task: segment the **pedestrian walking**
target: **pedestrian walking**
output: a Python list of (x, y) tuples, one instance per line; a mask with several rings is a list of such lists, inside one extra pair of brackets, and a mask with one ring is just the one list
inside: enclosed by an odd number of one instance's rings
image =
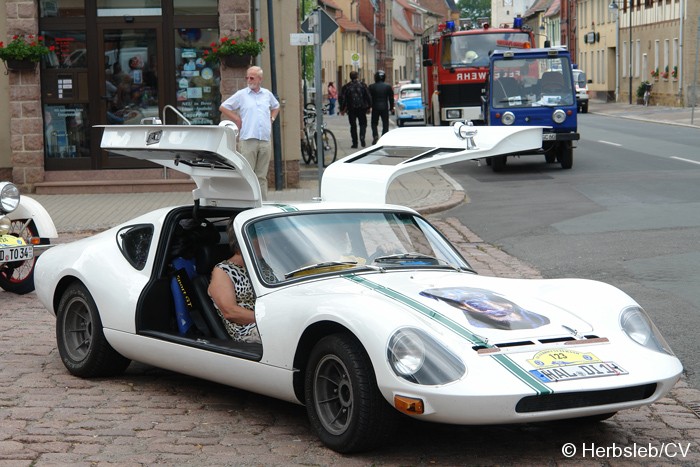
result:
[(357, 70), (350, 72), (350, 81), (343, 86), (339, 97), (340, 111), (341, 116), (347, 113), (350, 125), (350, 130), (352, 141), (352, 148), (358, 148), (358, 124), (359, 126), (359, 141), (363, 148), (366, 146), (365, 139), (367, 124), (367, 114), (371, 106), (371, 98), (367, 86), (359, 81)]
[(260, 87), (263, 80), (263, 70), (257, 66), (251, 66), (246, 73), (247, 87), (238, 91), (222, 103), (219, 110), (224, 117), (234, 122), (240, 130), (238, 147), (240, 152), (252, 167), (260, 184), (261, 192), (263, 199), (267, 199), (268, 183), (267, 178), (272, 151), (271, 146), (271, 138), (272, 126), (280, 110), (280, 105), (276, 97), (266, 88)]
[(379, 137), (378, 132), (378, 124), (380, 117), (382, 122), (382, 135), (388, 131), (389, 127), (389, 112), (393, 112), (394, 108), (394, 99), (393, 88), (389, 84), (385, 82), (385, 72), (380, 70), (375, 73), (374, 77), (375, 83), (369, 86), (369, 91), (371, 98), (372, 105), (371, 120), (371, 126), (373, 138), (372, 144), (376, 144)]
[(327, 93), (329, 102), (329, 115), (335, 115), (335, 109), (338, 93), (333, 81), (328, 83)]

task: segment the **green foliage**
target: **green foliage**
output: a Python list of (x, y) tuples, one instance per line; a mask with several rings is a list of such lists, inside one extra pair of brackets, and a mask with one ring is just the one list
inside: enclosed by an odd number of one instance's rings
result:
[(0, 57), (3, 61), (10, 60), (28, 60), (37, 62), (55, 48), (53, 46), (49, 47), (45, 46), (43, 36), (38, 36), (30, 35), (26, 36), (22, 35), (15, 35), (9, 43), (5, 44), (0, 40)]
[[(303, 46), (299, 48), (301, 53), (302, 75), (302, 79), (305, 79), (309, 82), (313, 82), (315, 74), (314, 61), (315, 58), (313, 46)], [(316, 6), (316, 1), (308, 0), (302, 0), (300, 11), (301, 18), (299, 23), (303, 22)]]
[(477, 18), (491, 18), (491, 0), (457, 0), (456, 5), (460, 12), (460, 18), (465, 18), (476, 22)]
[(235, 38), (231, 38), (227, 36), (222, 37), (218, 42), (210, 43), (211, 51), (207, 50), (204, 53), (204, 59), (208, 62), (214, 62), (219, 61), (224, 57), (232, 55), (249, 55), (256, 56), (261, 54), (266, 45), (263, 38), (256, 39), (254, 35), (254, 30), (251, 28), (246, 36)]

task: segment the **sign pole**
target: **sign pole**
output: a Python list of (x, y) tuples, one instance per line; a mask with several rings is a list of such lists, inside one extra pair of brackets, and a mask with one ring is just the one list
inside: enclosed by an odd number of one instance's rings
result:
[(318, 182), (319, 198), (321, 195), (321, 184), (323, 172), (324, 151), (322, 129), (323, 131), (323, 121), (322, 100), (323, 92), (321, 79), (322, 71), (322, 53), (321, 55), (322, 44), (321, 37), (323, 37), (322, 30), (322, 22), (319, 17), (319, 13), (318, 7), (314, 13), (316, 17), (316, 23), (314, 29), (314, 52), (315, 58), (314, 62), (315, 74), (314, 84), (315, 88), (316, 132), (317, 165), (318, 169)]

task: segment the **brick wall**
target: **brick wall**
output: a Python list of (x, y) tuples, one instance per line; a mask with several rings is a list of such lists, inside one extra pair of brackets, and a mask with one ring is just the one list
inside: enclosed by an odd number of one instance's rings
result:
[[(43, 126), (41, 114), (40, 85), (40, 73), (37, 67), (36, 71), (9, 72), (9, 86), (10, 142), (12, 173), (12, 180), (24, 192), (31, 192), (35, 183), (42, 181), (44, 177), (43, 158)], [(17, 34), (38, 34), (37, 4), (33, 1), (20, 0), (5, 0), (6, 18), (8, 39)]]

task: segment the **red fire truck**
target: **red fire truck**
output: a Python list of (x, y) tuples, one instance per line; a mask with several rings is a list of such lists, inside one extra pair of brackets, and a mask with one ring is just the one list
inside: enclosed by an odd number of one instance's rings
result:
[(522, 26), (522, 18), (517, 17), (512, 28), (492, 28), (486, 23), (479, 29), (456, 30), (454, 21), (448, 21), (426, 31), (422, 41), (422, 55), (423, 59), (422, 78), (423, 100), (426, 107), (426, 122), (435, 125), (447, 125), (455, 121), (472, 120), (476, 125), (484, 122), (482, 111), (482, 97), (484, 88), (487, 82), (489, 66), (489, 53), (495, 50), (531, 48), (535, 46), (535, 38), (533, 32)]

